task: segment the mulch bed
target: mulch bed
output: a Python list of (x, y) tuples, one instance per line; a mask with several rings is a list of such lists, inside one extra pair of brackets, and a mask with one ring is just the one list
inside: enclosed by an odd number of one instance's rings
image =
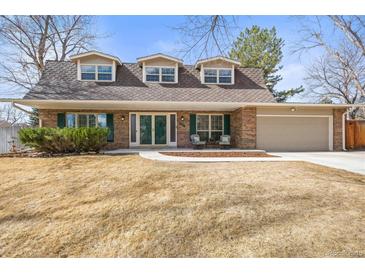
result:
[(203, 152), (160, 152), (161, 154), (171, 156), (192, 157), (277, 157), (279, 156), (275, 156), (262, 152), (251, 152), (227, 151), (225, 152), (221, 151), (207, 152), (201, 151)]

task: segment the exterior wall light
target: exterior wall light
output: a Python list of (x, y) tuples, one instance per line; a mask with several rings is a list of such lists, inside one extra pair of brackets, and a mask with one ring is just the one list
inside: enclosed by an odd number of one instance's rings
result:
[(185, 119), (184, 116), (181, 116), (180, 119), (182, 121), (186, 120)]
[(123, 122), (125, 120), (125, 116), (122, 116), (121, 119)]
[(295, 112), (296, 110), (295, 106), (294, 108), (293, 106), (290, 110), (291, 112)]

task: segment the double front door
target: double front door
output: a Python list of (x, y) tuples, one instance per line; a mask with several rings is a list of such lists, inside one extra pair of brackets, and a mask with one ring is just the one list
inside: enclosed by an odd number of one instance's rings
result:
[(158, 113), (154, 114), (146, 113), (131, 113), (130, 118), (131, 116), (130, 127), (131, 135), (130, 142), (131, 146), (147, 145), (157, 145), (176, 146), (176, 114), (168, 113)]

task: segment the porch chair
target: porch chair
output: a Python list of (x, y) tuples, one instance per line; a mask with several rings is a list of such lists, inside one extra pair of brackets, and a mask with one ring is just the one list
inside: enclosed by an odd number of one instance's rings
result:
[(230, 148), (231, 144), (230, 139), (231, 138), (230, 135), (221, 135), (220, 138), (219, 144), (221, 149), (226, 149)]
[(200, 136), (197, 134), (193, 134), (190, 136), (191, 142), (192, 144), (194, 149), (197, 149), (202, 148), (206, 146), (206, 141), (200, 141)]

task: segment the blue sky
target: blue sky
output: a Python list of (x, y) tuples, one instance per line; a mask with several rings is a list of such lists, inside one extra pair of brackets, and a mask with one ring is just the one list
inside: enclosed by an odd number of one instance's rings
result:
[[(96, 49), (111, 54), (118, 56), (124, 62), (135, 62), (136, 58), (150, 54), (160, 52), (180, 57), (175, 50), (179, 48), (180, 34), (172, 28), (181, 24), (185, 20), (184, 16), (96, 16), (95, 33), (109, 33), (108, 37), (97, 40)], [(271, 28), (274, 25), (277, 30), (278, 36), (284, 39), (285, 43), (283, 50), (284, 57), (282, 61), (283, 69), (280, 73), (284, 79), (277, 85), (278, 89), (286, 89), (305, 85), (304, 78), (306, 74), (305, 69), (318, 54), (318, 50), (313, 50), (300, 56), (291, 52), (294, 43), (301, 39), (299, 33), (301, 17), (293, 16), (236, 16), (238, 27), (235, 33), (238, 35), (240, 31), (247, 27), (254, 25)], [(0, 97), (13, 97), (4, 86), (0, 91)], [(290, 100), (292, 101), (305, 101), (305, 98), (298, 97)], [(196, 60), (183, 60), (189, 64), (194, 63)], [(15, 97), (21, 97), (23, 94), (19, 94)]]
[[(107, 31), (110, 35), (108, 38), (100, 40), (97, 45), (98, 49), (119, 56), (123, 62), (135, 62), (138, 57), (158, 52), (174, 55), (176, 56), (176, 50), (179, 46), (178, 42), (180, 34), (172, 28), (184, 22), (184, 16), (100, 16), (97, 19), (98, 32), (103, 32)], [(286, 89), (299, 86), (304, 85), (305, 69), (316, 56), (318, 52), (314, 51), (300, 55), (291, 53), (294, 43), (301, 39), (298, 32), (301, 18), (293, 16), (238, 16), (238, 23), (237, 36), (240, 30), (253, 25), (257, 25), (270, 28), (275, 25), (279, 37), (284, 38), (285, 44), (283, 50), (284, 56), (282, 62), (284, 69), (280, 72), (284, 78), (278, 85), (278, 89)], [(193, 63), (195, 60), (183, 60), (187, 63)]]

